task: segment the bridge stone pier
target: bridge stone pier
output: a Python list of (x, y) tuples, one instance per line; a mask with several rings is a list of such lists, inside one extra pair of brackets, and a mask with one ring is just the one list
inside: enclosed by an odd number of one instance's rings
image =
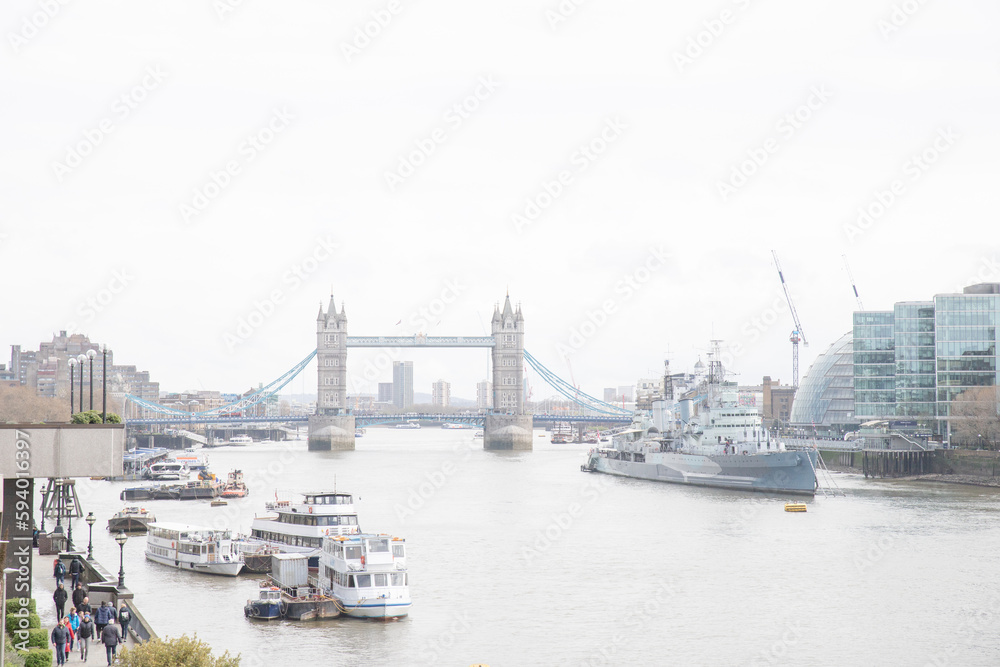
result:
[(321, 304), (317, 320), (317, 336), (318, 392), (316, 413), (309, 418), (308, 450), (353, 450), (355, 446), (355, 417), (351, 414), (347, 401), (347, 347), (430, 348), (461, 348), (478, 347), (491, 349), (493, 372), (493, 413), (486, 415), (484, 430), (484, 448), (490, 450), (532, 450), (532, 416), (524, 413), (524, 320), (520, 307), (512, 308), (508, 294), (502, 310), (497, 305), (492, 320), (492, 336), (465, 336), (433, 337), (420, 334), (413, 336), (348, 336), (344, 304), (338, 312), (332, 295), (326, 311)]

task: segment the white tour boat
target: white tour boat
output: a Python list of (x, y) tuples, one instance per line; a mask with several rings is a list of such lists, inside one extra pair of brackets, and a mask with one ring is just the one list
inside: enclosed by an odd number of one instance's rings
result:
[(229, 439), (228, 442), (230, 444), (253, 444), (253, 439), (248, 435), (236, 435)]
[(337, 600), (341, 612), (353, 617), (386, 619), (406, 616), (411, 605), (406, 562), (405, 539), (384, 534), (358, 534), (324, 539), (318, 576), (319, 587), (327, 591), (330, 596)]
[(176, 480), (187, 479), (189, 475), (189, 470), (186, 464), (180, 461), (164, 461), (152, 464), (149, 468), (149, 475), (151, 479), (158, 480)]
[(324, 537), (354, 534), (361, 532), (351, 494), (334, 492), (304, 493), (302, 501), (276, 500), (264, 506), (275, 515), (257, 517), (252, 521), (250, 537), (240, 541), (239, 548), (245, 552), (255, 552), (266, 546), (283, 553), (306, 553), (309, 557), (311, 568), (317, 567)]
[(419, 421), (415, 420), (408, 420), (402, 423), (397, 423), (395, 426), (396, 429), (420, 429), (421, 427)]
[(173, 523), (148, 523), (147, 543), (145, 555), (148, 560), (187, 571), (228, 576), (236, 576), (243, 568), (244, 564), (242, 554), (238, 552), (229, 531), (224, 531)]

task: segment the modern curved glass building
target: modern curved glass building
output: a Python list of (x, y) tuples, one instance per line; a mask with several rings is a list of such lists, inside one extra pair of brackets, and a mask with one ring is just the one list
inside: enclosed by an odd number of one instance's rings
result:
[(860, 422), (855, 416), (854, 371), (854, 351), (853, 332), (848, 332), (832, 344), (829, 349), (817, 358), (804, 376), (796, 393), (791, 413), (790, 422), (793, 427), (814, 429), (821, 434), (841, 434), (848, 430), (853, 430)]

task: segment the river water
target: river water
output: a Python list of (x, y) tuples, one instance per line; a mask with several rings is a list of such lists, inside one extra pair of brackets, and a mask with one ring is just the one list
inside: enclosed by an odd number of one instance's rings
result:
[[(873, 481), (850, 475), (834, 475), (845, 497), (810, 499), (808, 513), (784, 513), (784, 498), (622, 479), (580, 472), (588, 445), (551, 445), (546, 437), (535, 437), (533, 452), (486, 452), (470, 430), (369, 428), (353, 452), (308, 452), (304, 440), (206, 450), (212, 471), (223, 477), (233, 468), (243, 469), (252, 495), (215, 509), (206, 501), (146, 501), (159, 520), (226, 527), (243, 533), (276, 490), (287, 492), (336, 489), (354, 494), (362, 529), (406, 537), (413, 604), (409, 618), (390, 623), (344, 618), (311, 623), (247, 621), (241, 608), (257, 592), (258, 580), (246, 574), (234, 579), (184, 573), (144, 560), (145, 536), (131, 537), (123, 549), (126, 581), (140, 610), (161, 637), (195, 633), (215, 648), (243, 654), (243, 665), (492, 665), (994, 665), (1000, 662), (1000, 584), (994, 574), (1000, 546), (1000, 492), (987, 488), (913, 482)], [(105, 528), (107, 518), (125, 504), (117, 496), (127, 484), (79, 480), (82, 510), (95, 512), (94, 555), (109, 571), (118, 572), (119, 549)], [(79, 519), (73, 527), (77, 547), (86, 547), (87, 525)], [(46, 609), (51, 578), (36, 589), (41, 609)]]

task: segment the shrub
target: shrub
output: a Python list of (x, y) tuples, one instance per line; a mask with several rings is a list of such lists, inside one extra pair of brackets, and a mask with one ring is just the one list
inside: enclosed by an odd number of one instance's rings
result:
[(25, 660), (25, 667), (50, 667), (53, 663), (53, 654), (51, 649), (32, 648), (27, 653), (22, 654)]
[[(102, 424), (100, 412), (92, 410), (81, 412), (71, 415), (71, 423), (78, 424)], [(121, 419), (116, 413), (106, 413), (106, 423), (121, 423)]]
[(37, 629), (30, 629), (28, 632), (28, 638), (27, 645), (30, 647), (47, 648), (49, 645), (49, 632), (44, 629), (39, 628)]
[[(8, 634), (12, 634), (16, 630), (21, 629), (21, 622), (24, 617), (20, 617), (8, 615), (6, 619), (6, 630)], [(41, 627), (40, 618), (36, 613), (29, 613), (28, 620), (28, 629), (36, 629)]]
[(240, 656), (233, 657), (229, 655), (228, 651), (217, 657), (212, 656), (210, 646), (198, 639), (196, 634), (193, 638), (184, 635), (178, 638), (168, 638), (164, 640), (154, 640), (123, 650), (119, 653), (119, 664), (123, 667), (171, 667), (182, 664), (186, 667), (239, 667)]
[[(20, 611), (22, 607), (21, 602), (21, 598), (11, 598), (6, 601), (6, 612), (8, 616), (12, 614)], [(34, 613), (37, 611), (36, 606), (36, 600), (33, 598), (28, 598), (28, 606), (29, 612)]]

